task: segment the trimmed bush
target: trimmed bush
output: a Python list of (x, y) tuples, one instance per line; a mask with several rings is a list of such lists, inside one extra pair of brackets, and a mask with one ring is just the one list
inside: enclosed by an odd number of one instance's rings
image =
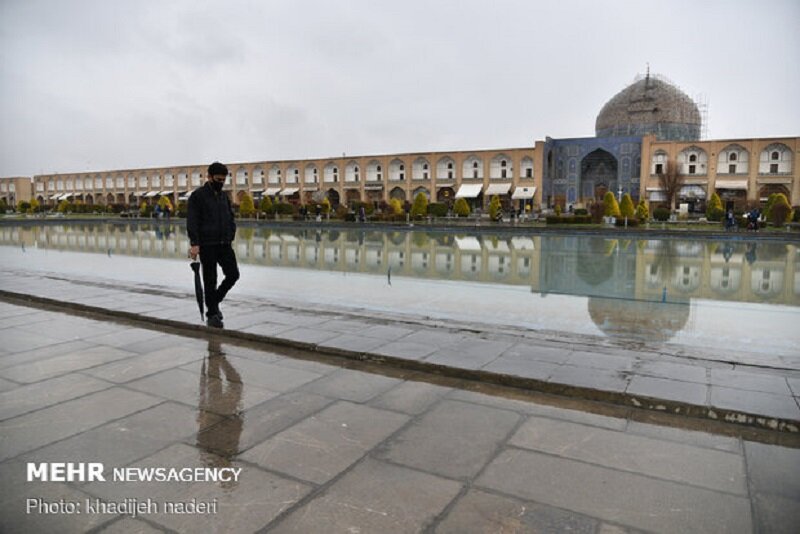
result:
[(259, 210), (266, 215), (272, 215), (274, 210), (273, 203), (269, 196), (264, 196), (261, 200), (259, 204)]
[(455, 202), (454, 207), (454, 211), (458, 217), (464, 217), (469, 216), (471, 211), (469, 205), (466, 200), (467, 199), (462, 198), (458, 198)]
[(240, 216), (245, 217), (252, 217), (255, 213), (256, 209), (252, 197), (248, 193), (244, 193), (241, 198), (239, 208), (239, 212)]
[(443, 203), (430, 203), (428, 206), (428, 214), (434, 217), (445, 217), (448, 212), (448, 206)]
[(410, 213), (411, 217), (415, 219), (426, 217), (428, 213), (428, 201), (427, 197), (424, 193), (420, 192), (416, 196), (412, 207)]
[(724, 215), (724, 210), (722, 206), (721, 200), (718, 194), (715, 191), (711, 196), (708, 203), (706, 211), (706, 217), (708, 221), (712, 221), (717, 222), (721, 221)]
[(388, 204), (389, 211), (390, 215), (398, 216), (404, 214), (403, 205), (402, 201), (396, 198), (391, 198)]
[[(636, 227), (640, 224), (636, 218), (627, 218), (627, 227)], [(626, 222), (624, 218), (617, 218), (615, 222), (615, 226), (620, 227), (626, 227)]]
[(655, 220), (663, 222), (669, 220), (670, 214), (670, 209), (660, 206), (654, 209), (653, 216)]
[(587, 209), (583, 208), (579, 208), (574, 210), (574, 215), (579, 216), (585, 215), (589, 215), (589, 213)]
[(649, 209), (645, 200), (644, 199), (640, 199), (639, 203), (636, 210), (636, 217), (640, 223), (645, 222), (649, 219), (650, 215), (649, 213)]
[(792, 209), (785, 195), (781, 193), (778, 193), (773, 203), (767, 220), (771, 222), (775, 227), (780, 227), (792, 220)]
[(619, 205), (614, 195), (610, 190), (605, 195), (603, 200), (604, 212), (604, 216), (609, 217), (615, 217), (619, 218), (621, 216), (620, 209)]
[(627, 217), (629, 220), (635, 218), (635, 210), (634, 205), (632, 199), (627, 192), (623, 197), (620, 206), (620, 216), (623, 218)]
[(592, 217), (588, 215), (576, 215), (558, 216), (550, 215), (545, 218), (547, 224), (592, 224)]
[(495, 221), (500, 213), (501, 209), (501, 203), (497, 195), (493, 195), (490, 201), (489, 208), (489, 213), (491, 221)]
[(294, 206), (290, 203), (280, 202), (276, 202), (274, 206), (274, 210), (276, 214), (281, 215), (293, 215), (295, 211)]

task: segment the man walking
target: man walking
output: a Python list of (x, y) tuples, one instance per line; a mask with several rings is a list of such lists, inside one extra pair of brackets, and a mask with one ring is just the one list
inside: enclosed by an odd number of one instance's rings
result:
[[(207, 182), (192, 193), (188, 201), (187, 231), (191, 247), (188, 255), (194, 260), (199, 253), (202, 267), (207, 319), (207, 325), (216, 328), (223, 328), (223, 317), (218, 305), (240, 277), (235, 255), (232, 245), (236, 230), (233, 211), (229, 198), (222, 190), (228, 174), (228, 168), (223, 163), (215, 162), (208, 166)], [(217, 288), (217, 264), (221, 267), (224, 277), (222, 283)]]

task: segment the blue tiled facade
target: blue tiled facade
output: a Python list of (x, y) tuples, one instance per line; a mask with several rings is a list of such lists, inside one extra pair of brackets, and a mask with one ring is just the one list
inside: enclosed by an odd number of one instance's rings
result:
[(606, 137), (559, 139), (546, 138), (544, 150), (543, 200), (545, 205), (551, 206), (557, 201), (566, 203), (563, 207), (580, 202), (586, 202), (594, 198), (600, 186), (617, 194), (620, 186), (623, 194), (628, 193), (635, 199), (639, 197), (642, 137), (637, 136), (628, 137)]

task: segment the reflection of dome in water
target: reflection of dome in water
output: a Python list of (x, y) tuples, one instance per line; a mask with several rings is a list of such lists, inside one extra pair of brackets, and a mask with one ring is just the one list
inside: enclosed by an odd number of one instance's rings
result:
[(648, 75), (640, 78), (610, 99), (602, 108), (596, 119), (596, 137), (631, 136), (654, 134), (661, 140), (696, 140), (700, 138), (701, 117), (698, 107), (693, 100), (676, 86), (662, 78)]
[(588, 310), (591, 318), (597, 327), (610, 337), (648, 341), (666, 342), (670, 339), (685, 326), (689, 316), (690, 308), (688, 304), (625, 300), (590, 297), (588, 301)]

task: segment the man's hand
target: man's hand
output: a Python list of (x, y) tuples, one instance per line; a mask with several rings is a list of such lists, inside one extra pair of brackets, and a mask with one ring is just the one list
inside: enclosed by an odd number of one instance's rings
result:
[(199, 245), (195, 245), (190, 247), (189, 252), (189, 257), (193, 260), (195, 260), (200, 251), (200, 249)]

